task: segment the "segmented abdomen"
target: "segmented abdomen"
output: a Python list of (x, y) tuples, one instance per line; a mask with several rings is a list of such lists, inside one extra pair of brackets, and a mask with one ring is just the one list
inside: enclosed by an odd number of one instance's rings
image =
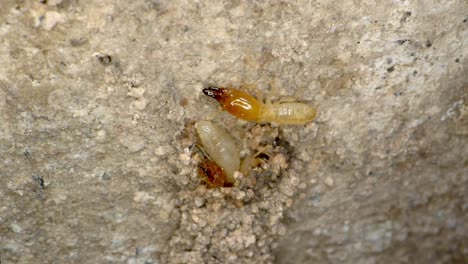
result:
[(292, 103), (276, 103), (269, 105), (265, 105), (264, 110), (261, 117), (259, 121), (262, 122), (273, 122), (279, 124), (303, 124), (311, 121), (315, 119), (316, 115), (316, 109), (308, 104), (291, 102)]

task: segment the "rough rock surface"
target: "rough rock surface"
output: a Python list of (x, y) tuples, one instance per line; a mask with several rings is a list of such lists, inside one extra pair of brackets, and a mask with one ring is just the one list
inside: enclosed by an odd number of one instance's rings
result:
[[(466, 263), (468, 256), (468, 110), (468, 2), (462, 0), (396, 1), (212, 1), (124, 0), (80, 1), (73, 0), (25, 1), (2, 0), (0, 4), (0, 217), (0, 263), (421, 263)], [(208, 189), (200, 183), (190, 146), (192, 138), (183, 136), (188, 123), (209, 118), (228, 129), (243, 148), (243, 156), (261, 146), (266, 132), (276, 131), (288, 152), (284, 156), (273, 157), (264, 164), (264, 172), (251, 175), (250, 182), (234, 188)], [(295, 98), (318, 106), (319, 117), (312, 124), (289, 126), (261, 126), (238, 120), (225, 113), (217, 113), (219, 104), (201, 94), (201, 89), (207, 85), (238, 86), (247, 84), (257, 86), (257, 93), (276, 100), (282, 97)]]

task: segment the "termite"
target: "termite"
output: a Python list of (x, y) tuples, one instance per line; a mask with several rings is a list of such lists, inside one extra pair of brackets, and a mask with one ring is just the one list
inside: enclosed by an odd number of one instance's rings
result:
[(296, 102), (291, 102), (263, 103), (256, 99), (252, 96), (238, 89), (217, 87), (209, 87), (202, 90), (204, 94), (217, 100), (226, 111), (237, 117), (249, 121), (260, 122), (270, 122), (280, 124), (304, 124), (313, 121), (316, 116), (316, 109), (312, 106), (304, 103)]
[(210, 185), (219, 186), (221, 185), (226, 186), (233, 185), (235, 180), (233, 176), (234, 172), (239, 171), (240, 165), (240, 152), (233, 138), (221, 127), (209, 121), (200, 121), (194, 124), (203, 149), (212, 160), (206, 159), (199, 164), (199, 173), (202, 177), (207, 178), (212, 184)]

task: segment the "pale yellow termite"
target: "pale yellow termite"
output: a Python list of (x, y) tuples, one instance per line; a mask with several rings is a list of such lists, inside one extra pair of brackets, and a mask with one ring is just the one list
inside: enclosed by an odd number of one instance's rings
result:
[[(240, 163), (240, 152), (234, 140), (224, 129), (210, 121), (200, 121), (195, 124), (195, 128), (204, 150), (215, 163), (205, 162), (201, 163), (200, 172), (209, 179), (214, 175), (205, 175), (208, 174), (212, 174), (216, 173), (216, 178), (225, 177), (213, 166), (216, 164), (221, 168), (226, 178), (226, 182), (229, 184), (233, 184), (234, 180), (233, 176), (234, 172), (239, 171)], [(220, 184), (212, 184), (216, 186)]]
[(312, 106), (304, 103), (296, 102), (272, 103), (262, 103), (250, 95), (242, 91), (236, 89), (226, 88), (210, 87), (203, 90), (204, 94), (217, 100), (226, 111), (239, 118), (250, 121), (261, 122), (271, 122), (279, 124), (304, 124), (313, 121), (316, 116), (316, 109)]

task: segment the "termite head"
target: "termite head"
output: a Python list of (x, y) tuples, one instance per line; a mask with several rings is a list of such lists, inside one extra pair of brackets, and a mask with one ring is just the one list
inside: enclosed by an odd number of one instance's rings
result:
[(209, 87), (204, 89), (203, 88), (203, 93), (208, 96), (213, 98), (220, 102), (224, 100), (226, 97), (227, 96), (226, 93), (228, 90), (224, 88), (214, 87)]
[(197, 172), (201, 179), (209, 188), (228, 187), (232, 187), (233, 183), (229, 180), (225, 172), (222, 167), (217, 164), (208, 154), (204, 148), (199, 143), (195, 143), (190, 147), (194, 155), (194, 159), (198, 162), (197, 168)]
[(233, 184), (227, 181), (227, 178), (222, 168), (213, 161), (209, 159), (203, 159), (198, 165), (198, 173), (199, 175), (208, 186), (208, 187), (212, 188), (219, 187), (231, 187), (234, 185)]

